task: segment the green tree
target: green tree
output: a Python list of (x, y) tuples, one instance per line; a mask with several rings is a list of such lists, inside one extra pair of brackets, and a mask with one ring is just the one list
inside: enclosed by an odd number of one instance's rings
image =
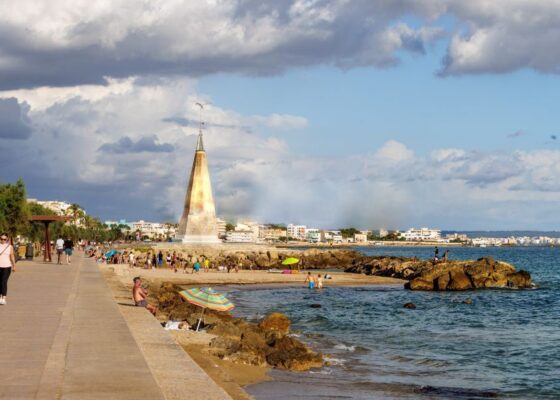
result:
[(232, 223), (226, 223), (226, 232), (232, 231), (236, 228), (235, 227)]
[(346, 228), (340, 229), (341, 234), (343, 238), (353, 238), (355, 233), (359, 233), (361, 232), (357, 229), (353, 227), (349, 227), (351, 228)]
[(20, 179), (14, 184), (0, 184), (0, 230), (8, 232), (12, 238), (19, 233), (23, 233), (26, 229), (28, 222), (28, 212), (25, 185), (22, 179)]

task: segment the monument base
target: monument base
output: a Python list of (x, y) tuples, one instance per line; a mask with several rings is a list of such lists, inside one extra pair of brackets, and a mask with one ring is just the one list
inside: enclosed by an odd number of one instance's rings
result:
[(185, 235), (180, 241), (184, 244), (221, 244), (224, 242), (216, 236), (212, 235)]

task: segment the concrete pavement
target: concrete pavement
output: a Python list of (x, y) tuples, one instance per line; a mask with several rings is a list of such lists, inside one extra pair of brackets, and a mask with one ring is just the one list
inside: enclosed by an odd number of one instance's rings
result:
[[(145, 309), (127, 307), (127, 311), (136, 321), (134, 335), (111, 292), (94, 261), (77, 254), (72, 265), (61, 265), (22, 261), (9, 281), (8, 304), (0, 307), (0, 399), (169, 399), (192, 398), (197, 388), (211, 387), (210, 397), (194, 395), (194, 398), (226, 399), (230, 397), (195, 365), (190, 365), (187, 353), (175, 351), (180, 348), (149, 314)], [(161, 358), (156, 351), (146, 351), (146, 347), (160, 348), (163, 341), (165, 350)], [(190, 373), (196, 378), (181, 381), (181, 375)], [(175, 358), (178, 358), (179, 372), (175, 368)], [(162, 384), (173, 386), (171, 391)], [(176, 379), (180, 381), (178, 385), (173, 385)]]

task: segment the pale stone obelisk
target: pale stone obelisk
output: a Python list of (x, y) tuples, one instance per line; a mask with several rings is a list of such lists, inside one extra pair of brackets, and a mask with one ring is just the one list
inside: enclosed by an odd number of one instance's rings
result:
[(202, 132), (200, 131), (198, 139), (189, 182), (182, 215), (176, 237), (177, 239), (181, 239), (183, 243), (221, 243), (218, 237), (218, 233), (216, 221), (215, 208), (212, 191), (205, 150), (203, 145)]

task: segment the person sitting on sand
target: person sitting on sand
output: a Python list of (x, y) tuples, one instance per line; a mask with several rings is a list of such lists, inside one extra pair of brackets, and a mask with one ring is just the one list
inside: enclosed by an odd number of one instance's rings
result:
[(308, 274), (306, 278), (305, 283), (307, 283), (309, 289), (313, 289), (315, 286), (315, 279), (311, 274), (311, 272), (308, 272)]
[(133, 280), (134, 285), (133, 286), (132, 295), (133, 293), (133, 299), (137, 307), (143, 307), (147, 309), (151, 313), (155, 316), (157, 311), (157, 307), (147, 302), (147, 298), (148, 294), (147, 290), (142, 287), (142, 282), (140, 277), (135, 277)]
[(322, 274), (318, 274), (317, 281), (317, 289), (322, 289), (323, 287), (323, 279), (321, 275)]

